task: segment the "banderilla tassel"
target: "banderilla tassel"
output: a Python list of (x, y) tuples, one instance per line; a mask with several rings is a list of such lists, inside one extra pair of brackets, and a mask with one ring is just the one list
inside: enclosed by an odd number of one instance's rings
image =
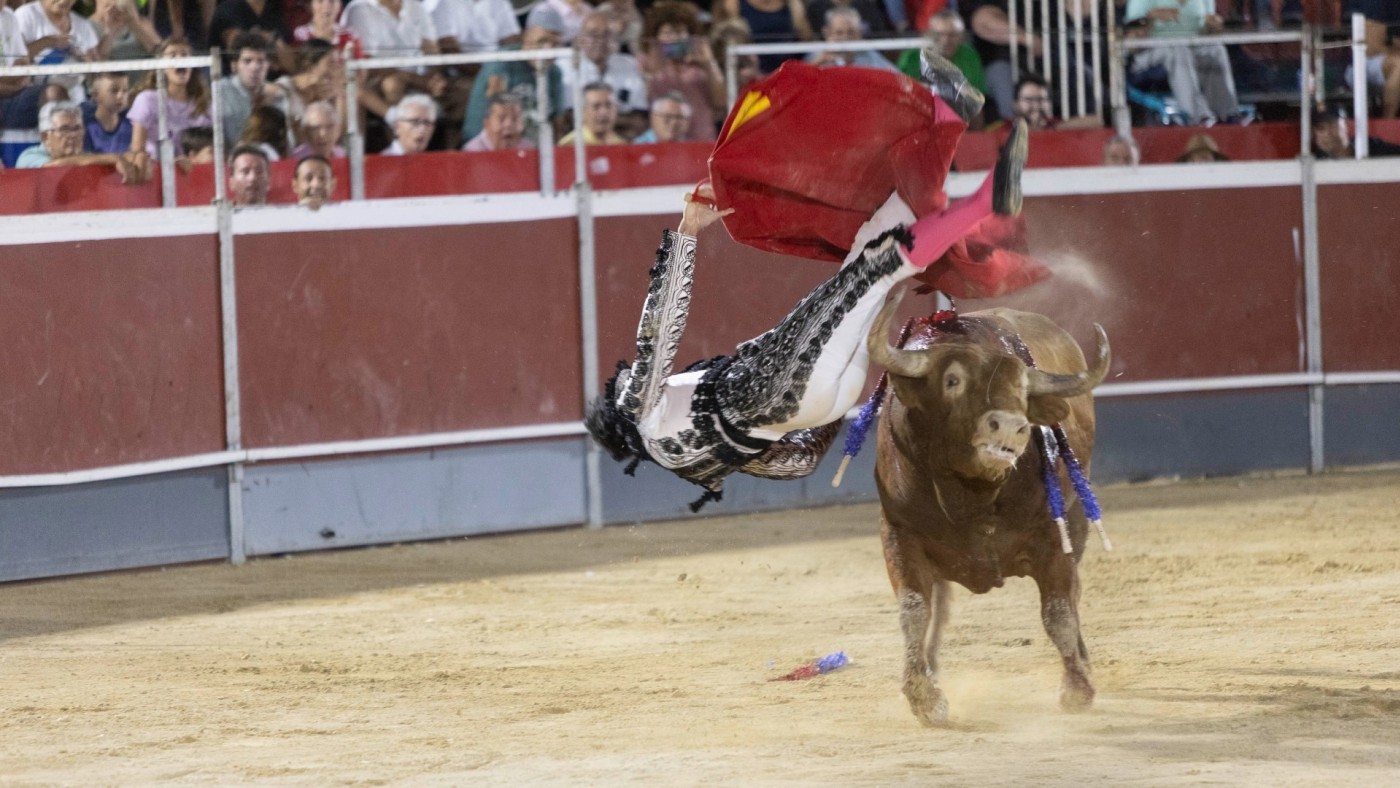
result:
[(1072, 483), (1083, 504), (1086, 516), (1098, 531), (1104, 550), (1111, 552), (1113, 548), (1102, 522), (1102, 512), (1092, 488), (1077, 459), (1062, 428), (1058, 425), (1054, 428), (1060, 455), (1064, 460)]
[(857, 417), (851, 424), (848, 430), (843, 451), (843, 459), (831, 483), (832, 488), (839, 487), (851, 460), (860, 452), (868, 432), (880, 410), (888, 384), (888, 373), (883, 373), (871, 395), (863, 406)]
[[(880, 411), (888, 386), (888, 372), (884, 372), (880, 377), (874, 390), (848, 429), (843, 451), (843, 459), (830, 485), (834, 488), (839, 487), (852, 460), (861, 450), (869, 430)], [(911, 317), (903, 326), (896, 347), (902, 348), (906, 343), (917, 321)]]
[(1036, 434), (1043, 461), (1042, 473), (1050, 515), (1058, 529), (1064, 553), (1071, 554), (1073, 549), (1065, 516), (1065, 504), (1056, 469), (1056, 458), (1055, 439), (1047, 428), (1041, 427)]

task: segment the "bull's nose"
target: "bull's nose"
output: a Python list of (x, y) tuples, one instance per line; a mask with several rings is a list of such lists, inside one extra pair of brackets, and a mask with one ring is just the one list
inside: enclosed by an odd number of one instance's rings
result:
[(996, 410), (985, 413), (982, 417), (983, 428), (990, 438), (1009, 439), (1015, 436), (1023, 436), (1028, 433), (1029, 423), (1023, 415), (1007, 411)]

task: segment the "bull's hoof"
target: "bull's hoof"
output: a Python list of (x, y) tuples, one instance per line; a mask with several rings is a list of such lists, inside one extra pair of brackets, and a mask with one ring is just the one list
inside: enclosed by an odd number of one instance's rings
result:
[(943, 691), (928, 681), (906, 683), (904, 693), (916, 718), (926, 727), (942, 727), (948, 724), (949, 704)]
[(1074, 713), (1087, 711), (1092, 707), (1095, 695), (1095, 690), (1087, 678), (1066, 676), (1060, 692), (1060, 705), (1063, 711)]

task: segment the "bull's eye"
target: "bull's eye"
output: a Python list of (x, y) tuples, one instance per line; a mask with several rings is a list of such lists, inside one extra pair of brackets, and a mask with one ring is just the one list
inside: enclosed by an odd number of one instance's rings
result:
[(952, 374), (948, 374), (945, 379), (945, 388), (951, 389), (959, 386), (961, 382), (960, 378)]

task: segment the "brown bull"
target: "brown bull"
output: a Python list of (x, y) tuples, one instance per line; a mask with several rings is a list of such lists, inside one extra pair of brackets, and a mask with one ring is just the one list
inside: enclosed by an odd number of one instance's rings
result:
[[(882, 512), (882, 537), (887, 568), (899, 605), (905, 648), (903, 690), (916, 716), (927, 726), (946, 722), (949, 704), (938, 686), (937, 652), (948, 615), (953, 581), (978, 594), (1003, 585), (1004, 576), (1031, 576), (1040, 588), (1043, 625), (1063, 658), (1064, 676), (1059, 702), (1068, 711), (1090, 707), (1094, 694), (1087, 651), (1080, 633), (1078, 562), (1084, 550), (1087, 525), (1082, 507), (1060, 468), (1060, 486), (1066, 493), (1072, 554), (1066, 554), (1048, 508), (1042, 477), (1044, 461), (1031, 434), (1041, 425), (1061, 424), (1087, 475), (1094, 445), (1095, 423), (1091, 389), (1103, 379), (1109, 365), (1109, 342), (1100, 326), (1096, 366), (1090, 371), (1075, 340), (1044, 316), (1006, 309), (976, 312), (916, 330), (901, 350), (888, 345), (888, 324), (899, 299), (893, 299), (883, 308), (867, 341), (872, 359), (888, 369), (893, 394), (879, 424), (876, 473)], [(1036, 366), (1030, 369), (1018, 356), (1028, 351)]]

